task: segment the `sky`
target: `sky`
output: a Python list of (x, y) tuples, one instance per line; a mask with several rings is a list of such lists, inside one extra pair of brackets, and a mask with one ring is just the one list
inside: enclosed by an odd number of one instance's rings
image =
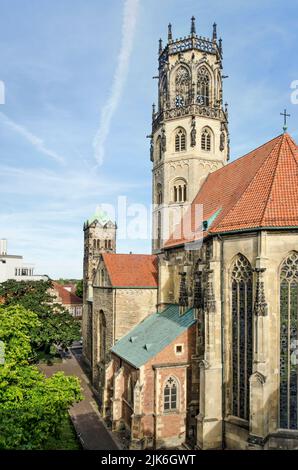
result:
[[(95, 211), (100, 204), (116, 204), (119, 196), (125, 197), (129, 208), (143, 203), (149, 209), (151, 201), (151, 167), (148, 135), (151, 131), (151, 106), (157, 99), (157, 81), (151, 78), (157, 74), (157, 54), (159, 38), (167, 39), (167, 23), (172, 22), (173, 37), (189, 35), (191, 15), (196, 16), (197, 34), (210, 37), (214, 20), (218, 26), (218, 34), (223, 38), (224, 64), (224, 100), (228, 102), (232, 159), (244, 154), (281, 133), (283, 122), (280, 113), (285, 107), (290, 114), (289, 133), (298, 141), (298, 106), (292, 98), (291, 82), (298, 80), (297, 57), (298, 32), (297, 21), (297, 1), (253, 0), (89, 0), (0, 0), (0, 85), (5, 86), (5, 103), (0, 102), (0, 238), (7, 238), (9, 254), (22, 254), (26, 261), (36, 263), (36, 272), (54, 277), (82, 278), (83, 240), (83, 224)], [(117, 252), (151, 253), (150, 237), (137, 239), (121, 236), (117, 243)]]

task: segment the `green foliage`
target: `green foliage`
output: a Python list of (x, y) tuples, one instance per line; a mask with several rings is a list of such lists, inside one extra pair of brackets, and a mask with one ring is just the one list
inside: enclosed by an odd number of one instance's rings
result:
[(50, 437), (43, 445), (42, 450), (81, 450), (82, 447), (79, 441), (75, 432), (74, 427), (68, 415), (63, 420), (60, 427), (58, 434)]
[(0, 285), (0, 295), (4, 300), (4, 305), (9, 306), (21, 305), (27, 309), (37, 314), (39, 322), (31, 331), (31, 342), (34, 352), (37, 357), (40, 351), (50, 354), (55, 354), (57, 347), (65, 348), (71, 345), (73, 341), (79, 340), (80, 336), (80, 327), (78, 323), (63, 306), (55, 301), (55, 297), (50, 292), (52, 285), (51, 281), (20, 281), (10, 280)]
[(19, 305), (0, 306), (0, 338), (5, 344), (5, 362), (0, 367), (0, 449), (41, 449), (43, 445), (51, 436), (58, 435), (62, 422), (67, 415), (67, 411), (74, 402), (81, 399), (81, 394), (79, 380), (75, 377), (68, 377), (60, 372), (47, 379), (35, 366), (30, 364), (33, 353), (31, 345), (31, 334), (40, 326), (40, 322), (36, 314)]
[(76, 288), (76, 292), (75, 292), (78, 297), (83, 298), (83, 280), (81, 280), (77, 282)]

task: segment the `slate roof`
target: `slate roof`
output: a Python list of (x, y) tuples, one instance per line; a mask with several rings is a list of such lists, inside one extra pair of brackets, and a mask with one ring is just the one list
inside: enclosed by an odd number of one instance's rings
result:
[[(220, 169), (209, 174), (191, 205), (190, 210), (187, 215), (191, 220), (191, 226), (194, 233), (192, 239), (195, 240), (207, 234), (234, 232), (256, 228), (279, 228), (298, 227), (298, 147), (289, 134), (285, 133)], [(203, 234), (202, 227), (195, 227), (195, 217), (198, 205), (203, 205), (203, 221), (209, 221), (207, 231)], [(186, 242), (185, 237), (171, 237), (166, 243), (166, 248)]]
[(195, 323), (194, 312), (193, 308), (189, 310), (184, 314), (179, 316), (179, 305), (170, 305), (161, 313), (155, 313), (150, 315), (123, 337), (112, 347), (111, 351), (115, 354), (135, 367), (139, 368), (160, 352), (176, 338)]
[(111, 283), (113, 287), (146, 287), (157, 288), (157, 258), (155, 255), (125, 254), (103, 253), (102, 255)]

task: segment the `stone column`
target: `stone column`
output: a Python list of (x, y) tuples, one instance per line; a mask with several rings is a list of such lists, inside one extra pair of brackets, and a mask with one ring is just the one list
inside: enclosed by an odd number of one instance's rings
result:
[(268, 401), (270, 392), (268, 379), (269, 375), (269, 352), (268, 348), (269, 336), (269, 325), (268, 308), (266, 300), (266, 264), (267, 260), (266, 253), (266, 232), (260, 232), (258, 240), (258, 255), (256, 259), (256, 267), (254, 271), (255, 285), (255, 296), (253, 316), (254, 327), (253, 362), (253, 373), (250, 379), (250, 415), (249, 430), (248, 447), (258, 449), (263, 448), (269, 429)]
[(205, 345), (203, 358), (200, 363), (200, 412), (197, 418), (197, 447), (204, 450), (211, 449), (218, 449), (222, 447), (222, 373), (221, 350), (221, 289), (220, 244), (219, 240), (214, 240), (213, 245), (213, 256), (211, 260), (208, 264), (205, 272), (204, 291), (204, 314), (205, 318), (204, 322), (205, 328), (204, 339)]

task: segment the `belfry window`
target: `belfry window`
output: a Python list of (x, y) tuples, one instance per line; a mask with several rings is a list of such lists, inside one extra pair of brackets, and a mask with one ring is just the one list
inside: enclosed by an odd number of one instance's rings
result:
[(188, 69), (184, 66), (180, 66), (177, 71), (176, 73), (175, 82), (175, 107), (181, 107), (187, 105), (189, 101), (191, 85), (190, 73)]
[(297, 389), (298, 367), (297, 363), (298, 335), (297, 336), (298, 328), (298, 253), (294, 252), (287, 257), (282, 266), (280, 277), (280, 387), (279, 410), (279, 424), (280, 428), (298, 430), (298, 421), (297, 410), (298, 406), (297, 399)]
[(210, 75), (206, 67), (205, 68), (204, 66), (199, 68), (198, 72), (197, 81), (197, 103), (200, 105), (205, 106), (209, 106), (210, 102)]
[(241, 253), (237, 258), (234, 265), (232, 273), (232, 414), (245, 420), (249, 420), (249, 379), (252, 372), (252, 307), (253, 303), (252, 282), (252, 271), (250, 263)]
[(183, 179), (179, 179), (175, 181), (173, 189), (173, 201), (176, 203), (182, 203), (186, 202), (187, 198), (187, 184), (185, 180)]
[(177, 410), (178, 408), (178, 386), (177, 382), (173, 377), (169, 377), (164, 387), (164, 411), (170, 411)]
[(211, 131), (208, 129), (204, 129), (201, 135), (201, 149), (207, 151), (211, 151)]
[(185, 130), (180, 128), (176, 133), (175, 138), (175, 150), (176, 152), (185, 151), (186, 149), (186, 134)]

